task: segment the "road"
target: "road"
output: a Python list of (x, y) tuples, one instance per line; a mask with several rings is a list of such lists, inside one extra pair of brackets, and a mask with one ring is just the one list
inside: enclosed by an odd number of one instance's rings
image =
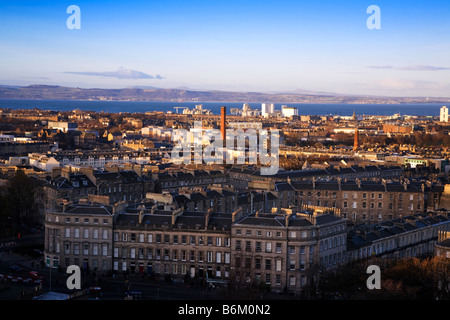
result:
[[(219, 290), (215, 289), (204, 289), (200, 287), (193, 287), (186, 283), (167, 282), (163, 280), (158, 281), (137, 275), (125, 276), (121, 274), (113, 276), (97, 277), (92, 273), (88, 274), (82, 273), (81, 279), (82, 289), (97, 286), (102, 288), (102, 300), (124, 300), (126, 291), (140, 291), (144, 300), (207, 300), (220, 299)], [(9, 251), (9, 253), (5, 252), (0, 252), (0, 274), (25, 278), (29, 277), (29, 271), (36, 271), (43, 276), (42, 292), (52, 291), (71, 294), (75, 291), (67, 289), (66, 280), (69, 275), (65, 273), (65, 270), (51, 269), (41, 265), (42, 257), (31, 257), (27, 255)], [(22, 272), (11, 272), (8, 268), (12, 265), (17, 265), (22, 268)]]

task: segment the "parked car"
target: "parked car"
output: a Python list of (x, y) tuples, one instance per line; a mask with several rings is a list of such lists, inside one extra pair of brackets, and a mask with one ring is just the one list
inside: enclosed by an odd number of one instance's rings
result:
[(44, 278), (45, 277), (41, 275), (36, 271), (30, 271), (29, 273), (29, 277), (33, 279), (34, 280), (43, 280)]

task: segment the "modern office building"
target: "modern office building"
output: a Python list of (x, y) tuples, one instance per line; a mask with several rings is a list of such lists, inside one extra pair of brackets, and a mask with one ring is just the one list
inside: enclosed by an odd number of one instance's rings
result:
[(440, 108), (440, 122), (448, 122), (449, 116), (448, 112), (448, 108), (445, 106), (444, 106)]
[(75, 122), (57, 121), (49, 121), (48, 124), (48, 128), (50, 129), (59, 130), (63, 132), (67, 132), (77, 130), (78, 126), (79, 125)]
[(294, 107), (289, 107), (285, 105), (284, 104), (281, 108), (281, 110), (282, 116), (287, 117), (298, 116), (298, 109)]
[(267, 117), (271, 116), (275, 114), (274, 105), (273, 103), (262, 103), (261, 106), (261, 114), (263, 117)]

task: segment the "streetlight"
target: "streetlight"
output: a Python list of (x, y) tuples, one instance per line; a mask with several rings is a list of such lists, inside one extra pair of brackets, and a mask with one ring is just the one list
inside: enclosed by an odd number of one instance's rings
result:
[(49, 276), (49, 292), (53, 291), (52, 290), (51, 286), (52, 284), (52, 270), (55, 260), (55, 258), (53, 258), (47, 257), (47, 263), (50, 269)]
[(50, 269), (49, 278), (49, 292), (51, 292), (51, 286), (52, 282), (51, 275), (52, 267), (51, 263), (53, 262), (53, 259), (49, 257), (47, 257), (47, 263)]

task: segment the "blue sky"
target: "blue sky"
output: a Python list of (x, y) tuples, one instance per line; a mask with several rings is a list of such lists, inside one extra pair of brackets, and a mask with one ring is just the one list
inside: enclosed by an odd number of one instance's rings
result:
[[(0, 1), (0, 84), (25, 85), (36, 83), (86, 87), (117, 88), (137, 86), (151, 86), (167, 88), (184, 86), (196, 89), (275, 91), (309, 90), (353, 94), (404, 96), (450, 96), (450, 2), (433, 0), (405, 1), (300, 1), (245, 1), (28, 1)], [(78, 5), (81, 11), (81, 30), (68, 30), (66, 22), (70, 15), (65, 11), (69, 5)], [(370, 5), (377, 5), (381, 10), (381, 30), (369, 30), (365, 24), (370, 15), (366, 11)]]

